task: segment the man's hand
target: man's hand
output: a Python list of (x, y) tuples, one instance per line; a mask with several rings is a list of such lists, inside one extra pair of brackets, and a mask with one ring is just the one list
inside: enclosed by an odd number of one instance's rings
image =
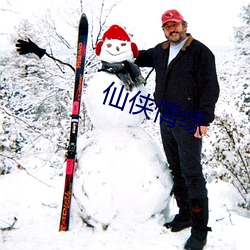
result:
[(197, 126), (197, 128), (194, 135), (196, 138), (201, 138), (205, 136), (206, 136), (206, 135), (208, 131), (208, 126)]
[(47, 50), (39, 48), (36, 44), (29, 39), (28, 38), (28, 42), (23, 40), (19, 39), (16, 44), (17, 49), (17, 53), (18, 51), (20, 55), (28, 54), (29, 53), (33, 53), (37, 55), (40, 59), (43, 57)]

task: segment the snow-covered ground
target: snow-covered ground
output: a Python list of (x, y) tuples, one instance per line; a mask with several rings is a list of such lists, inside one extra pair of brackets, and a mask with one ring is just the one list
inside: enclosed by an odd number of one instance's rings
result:
[[(55, 178), (45, 181), (48, 186), (29, 175), (23, 170), (10, 175), (0, 176), (0, 244), (2, 250), (42, 250), (46, 249), (51, 250), (77, 249), (97, 250), (101, 249), (114, 250), (149, 250), (182, 249), (185, 242), (189, 235), (189, 228), (178, 233), (172, 233), (159, 224), (159, 218), (150, 220), (144, 223), (122, 230), (116, 230), (109, 228), (105, 232), (101, 228), (93, 229), (85, 227), (78, 216), (78, 209), (74, 198), (72, 201), (72, 217), (69, 231), (63, 232), (58, 231), (61, 208), (62, 189), (64, 180), (63, 177)], [(250, 241), (249, 239), (250, 217), (245, 210), (240, 209), (237, 204), (241, 199), (238, 193), (233, 187), (226, 183), (222, 182), (208, 184), (210, 203), (210, 216), (209, 223), (213, 231), (208, 234), (208, 242), (205, 249), (232, 250), (243, 250), (247, 249)], [(172, 200), (170, 210), (173, 215), (176, 210), (174, 199)], [(8, 227), (14, 222), (14, 218), (18, 219), (11, 230), (3, 230)], [(35, 172), (30, 174), (37, 176), (43, 176), (44, 173)]]

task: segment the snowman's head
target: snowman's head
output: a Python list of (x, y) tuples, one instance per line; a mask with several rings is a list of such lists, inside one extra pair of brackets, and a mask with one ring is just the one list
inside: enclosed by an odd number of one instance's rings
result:
[(117, 25), (112, 25), (104, 34), (102, 40), (97, 43), (96, 48), (96, 53), (99, 57), (101, 61), (105, 61), (111, 63), (115, 63), (125, 61), (125, 60), (133, 62), (136, 57), (138, 56), (139, 52), (136, 44), (130, 41), (130, 39), (128, 35), (124, 29)]

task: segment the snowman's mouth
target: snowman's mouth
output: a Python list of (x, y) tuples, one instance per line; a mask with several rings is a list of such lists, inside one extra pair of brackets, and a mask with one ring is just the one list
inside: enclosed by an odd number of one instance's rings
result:
[(109, 51), (107, 51), (110, 55), (114, 56), (118, 56), (126, 52), (123, 52), (125, 51), (118, 53), (114, 54)]

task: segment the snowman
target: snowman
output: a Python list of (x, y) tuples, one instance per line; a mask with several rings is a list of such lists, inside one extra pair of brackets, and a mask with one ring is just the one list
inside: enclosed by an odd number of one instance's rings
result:
[(135, 43), (131, 42), (130, 38), (124, 29), (117, 25), (112, 25), (104, 34), (102, 40), (97, 43), (96, 52), (103, 66), (87, 83), (85, 99), (88, 114), (95, 129), (86, 133), (78, 139), (78, 166), (75, 174), (74, 185), (74, 194), (78, 203), (82, 220), (95, 227), (99, 225), (103, 228), (111, 227), (116, 228), (127, 228), (139, 223), (143, 223), (152, 218), (159, 218), (163, 211), (167, 210), (172, 184), (172, 178), (162, 153), (158, 146), (150, 136), (140, 125), (146, 117), (145, 112), (141, 112), (144, 103), (148, 94), (144, 85), (144, 81), (137, 66), (133, 63), (139, 52)]

